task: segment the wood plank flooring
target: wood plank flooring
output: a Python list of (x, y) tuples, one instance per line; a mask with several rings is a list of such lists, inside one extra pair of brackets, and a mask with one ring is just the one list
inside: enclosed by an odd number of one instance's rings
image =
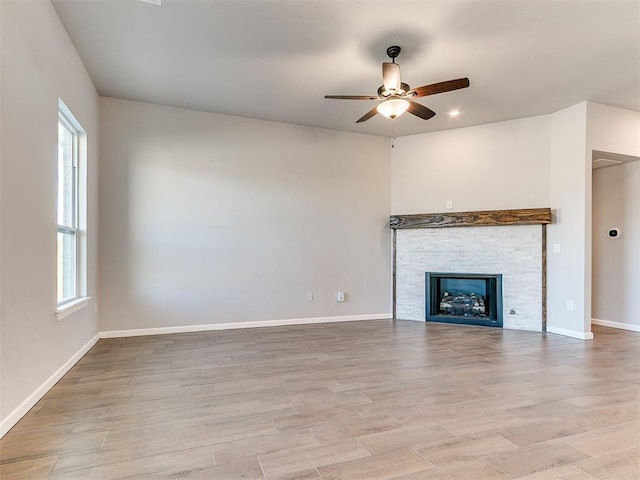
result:
[(595, 340), (586, 342), (555, 335), (456, 325), (377, 321), (251, 329), (102, 340), (0, 441), (0, 479), (180, 479), (417, 480), (496, 479), (545, 480), (640, 479), (640, 334), (595, 326)]

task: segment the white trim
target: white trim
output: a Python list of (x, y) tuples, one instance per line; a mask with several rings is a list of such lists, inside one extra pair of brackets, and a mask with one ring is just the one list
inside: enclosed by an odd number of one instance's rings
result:
[(81, 297), (79, 298), (61, 305), (56, 309), (56, 318), (58, 321), (88, 306), (90, 301), (92, 297)]
[(592, 324), (608, 327), (632, 331), (636, 332), (640, 332), (640, 325), (629, 324), (620, 322), (611, 321), (592, 318)]
[(555, 327), (547, 326), (546, 332), (549, 333), (556, 334), (584, 340), (593, 340), (593, 332), (583, 332), (571, 330)]
[(100, 338), (111, 338), (154, 335), (181, 333), (187, 333), (203, 331), (221, 330), (264, 327), (284, 326), (310, 324), (373, 320), (388, 320), (393, 317), (389, 312), (384, 314), (340, 316), (332, 317), (323, 317), (258, 321), (194, 325), (190, 325), (127, 330), (105, 331), (100, 333)]
[(30, 395), (4, 419), (0, 423), (0, 437), (1, 439), (30, 409), (58, 382), (100, 339), (100, 335), (96, 335), (68, 360), (57, 370), (41, 385)]

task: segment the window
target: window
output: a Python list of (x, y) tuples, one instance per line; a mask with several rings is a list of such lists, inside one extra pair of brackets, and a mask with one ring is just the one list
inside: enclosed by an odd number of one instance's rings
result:
[(86, 192), (81, 180), (82, 157), (85, 151), (85, 132), (61, 100), (59, 104), (58, 121), (57, 180), (57, 300), (58, 308), (71, 304), (86, 294), (84, 286), (84, 245), (81, 227), (84, 223), (82, 216), (84, 212)]

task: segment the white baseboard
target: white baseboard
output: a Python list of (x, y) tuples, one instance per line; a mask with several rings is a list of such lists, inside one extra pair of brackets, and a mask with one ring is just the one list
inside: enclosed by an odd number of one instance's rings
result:
[(55, 372), (26, 399), (5, 418), (0, 423), (0, 439), (31, 409), (59, 380), (97, 343), (100, 338), (97, 334)]
[(250, 328), (284, 326), (323, 323), (348, 322), (353, 321), (376, 320), (387, 320), (393, 318), (389, 312), (384, 314), (360, 315), (290, 319), (242, 322), (212, 324), (192, 325), (125, 330), (105, 331), (100, 333), (100, 338), (113, 338), (139, 336), (197, 332), (204, 331)]
[(560, 328), (555, 327), (547, 326), (546, 330), (548, 334), (549, 333), (561, 335), (579, 339), (586, 340), (593, 340), (593, 332), (584, 332), (576, 331)]
[(608, 327), (626, 330), (637, 332), (640, 332), (640, 325), (636, 325), (619, 322), (604, 320), (592, 318), (592, 324)]

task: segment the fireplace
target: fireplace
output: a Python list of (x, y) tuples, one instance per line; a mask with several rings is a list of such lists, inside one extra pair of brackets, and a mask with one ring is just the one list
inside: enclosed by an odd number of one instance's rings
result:
[(502, 303), (502, 274), (476, 274), (425, 272), (425, 320), (427, 321), (501, 327), (503, 326)]
[[(400, 320), (411, 320), (424, 322), (427, 310), (426, 297), (431, 295), (428, 281), (425, 289), (425, 272), (457, 272), (449, 276), (459, 276), (458, 272), (481, 273), (501, 273), (501, 294), (496, 302), (501, 301), (502, 305), (495, 304), (496, 317), (502, 312), (502, 328), (544, 332), (546, 323), (546, 227), (551, 221), (552, 217), (550, 208), (533, 209), (434, 213), (395, 215), (390, 218), (390, 226), (393, 232), (393, 317)], [(501, 322), (496, 318), (496, 325)]]

